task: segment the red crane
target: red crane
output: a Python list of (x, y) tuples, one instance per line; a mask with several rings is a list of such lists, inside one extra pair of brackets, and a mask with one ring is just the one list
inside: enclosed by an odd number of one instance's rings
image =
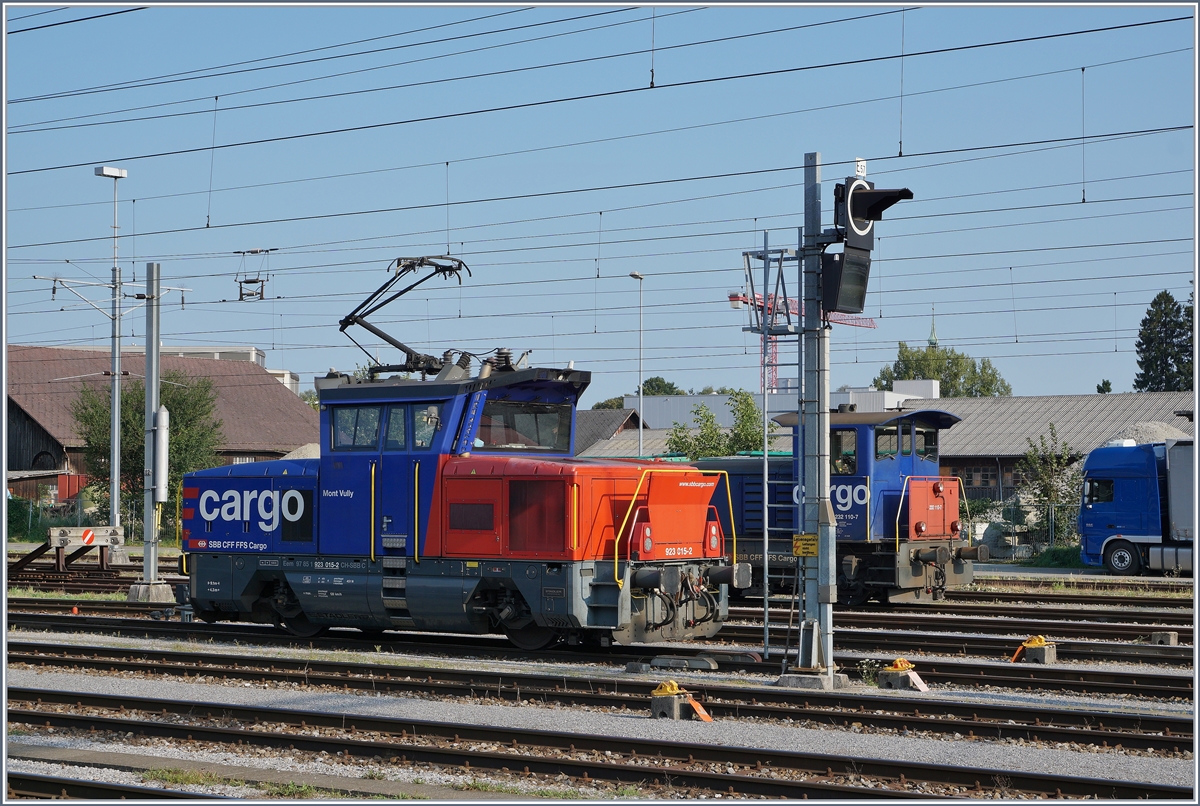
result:
[[(874, 329), (878, 326), (873, 318), (835, 312), (828, 312), (824, 315), (829, 322), (854, 327)], [(778, 335), (768, 335), (768, 388), (773, 389), (778, 387)], [(743, 291), (729, 291), (728, 298), (732, 307), (739, 310), (743, 304), (752, 304), (761, 317), (763, 313), (763, 298), (761, 294), (753, 294), (753, 300)], [(771, 295), (767, 299), (765, 317), (766, 321), (774, 321), (777, 306), (782, 308), (776, 295)], [(786, 298), (786, 312), (798, 319), (803, 316), (803, 304), (792, 298)]]

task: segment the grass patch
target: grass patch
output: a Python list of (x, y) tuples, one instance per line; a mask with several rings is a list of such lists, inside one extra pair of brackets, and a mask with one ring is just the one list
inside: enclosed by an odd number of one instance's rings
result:
[[(314, 799), (317, 795), (319, 790), (311, 785), (292, 782), (282, 784), (271, 782), (256, 783), (257, 788), (272, 796), (287, 799)], [(342, 793), (334, 792), (335, 796)]]
[(390, 800), (429, 799), (427, 796), (417, 795), (413, 795), (406, 793), (397, 793), (395, 794), (378, 794), (370, 796), (368, 799), (373, 800)]
[(142, 780), (146, 782), (155, 781), (165, 784), (180, 786), (204, 786), (217, 785), (244, 786), (243, 782), (224, 778), (202, 770), (188, 770), (176, 768), (149, 769), (141, 773)]
[(1080, 549), (1078, 545), (1068, 545), (1049, 548), (1029, 560), (1023, 561), (1021, 565), (1027, 567), (1052, 568), (1087, 568), (1080, 556)]
[(453, 787), (460, 790), (514, 794), (546, 798), (562, 799), (564, 794), (562, 790), (544, 789), (528, 790), (515, 785), (501, 784), (475, 780), (464, 784), (458, 784)]
[(526, 793), (518, 787), (510, 785), (499, 784), (483, 781), (475, 780), (467, 783), (454, 785), (454, 789), (484, 792), (497, 792), (521, 794)]
[(66, 594), (61, 591), (51, 591), (28, 588), (9, 588), (7, 594), (9, 598), (29, 598), (46, 599), (102, 601), (125, 601), (128, 593), (122, 592), (100, 593), (89, 592)]
[(375, 769), (370, 769), (363, 773), (362, 778), (372, 780), (385, 780), (385, 775), (381, 770)]

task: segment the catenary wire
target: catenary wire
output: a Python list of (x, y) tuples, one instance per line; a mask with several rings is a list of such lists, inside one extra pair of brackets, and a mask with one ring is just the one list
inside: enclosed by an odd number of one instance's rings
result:
[[(862, 104), (893, 100), (899, 96), (892, 95), (859, 101), (839, 103), (782, 112), (608, 137), (467, 157), (456, 158), (451, 162), (460, 163), (501, 158), (563, 148), (568, 148), (678, 132), (762, 120)], [(322, 181), (431, 167), (444, 164), (445, 160), (294, 179), (282, 180), (207, 190), (188, 191), (141, 197), (141, 201), (176, 198), (215, 192), (219, 193), (316, 181)], [(1027, 79), (1068, 72), (1073, 73), (1077, 68), (1065, 69), (932, 89), (908, 93), (908, 97), (972, 88), (979, 86)], [(1182, 48), (1086, 65), (1091, 68), (1122, 63), (1187, 51), (1192, 48)], [(10, 212), (102, 205), (110, 205), (109, 200), (16, 208), (8, 208)], [(1049, 185), (1043, 187), (1054, 187), (1063, 185)], [(928, 201), (918, 198), (917, 202)]]
[(145, 10), (149, 7), (137, 7), (139, 8), (127, 9), (81, 18), (56, 22), (15, 30), (6, 31), (8, 35), (13, 35), (55, 27), (94, 20), (112, 16)]
[[(641, 86), (591, 93), (428, 116), (271, 137), (205, 147), (184, 149), (90, 160), (83, 162), (54, 165), (8, 172), (12, 176), (82, 167), (105, 162), (125, 162), (265, 144), (379, 129), (424, 122), (457, 119), (464, 117), (620, 96), (657, 90), (677, 89), (844, 66), (873, 63), (898, 59), (899, 54), (840, 61), (822, 64), (662, 83), (653, 88)], [(1192, 20), (1189, 16), (1019, 38), (971, 45), (956, 46), (920, 51), (904, 55), (909, 59), (919, 57), (1053, 39)]]
[[(802, 170), (804, 166), (800, 165), (676, 178), (537, 192), (473, 199), (461, 200), (354, 211), (347, 211), (244, 222), (219, 223), (208, 226), (197, 226), (138, 233), (140, 237), (256, 225), (286, 223), (428, 209), (440, 209), (448, 207), (570, 195), (574, 194), (657, 186), (787, 172)], [(984, 146), (965, 147), (913, 154), (907, 158), (932, 156), (1063, 142), (1078, 143), (1081, 137), (1071, 137)], [(1085, 136), (1087, 140), (1098, 140), (1169, 133), (1193, 129), (1190, 124), (1186, 125)], [(8, 249), (16, 249), (111, 240), (111, 236), (10, 245)], [(841, 164), (842, 162), (825, 163), (824, 167)], [(890, 158), (881, 156), (880, 161)]]
[[(538, 70), (580, 65), (648, 54), (652, 49), (635, 50), (513, 68), (508, 68), (458, 76), (444, 77), (409, 83), (234, 105), (223, 108), (223, 113), (287, 104), (346, 97), (516, 74)], [(224, 93), (224, 97), (228, 97), (372, 71), (410, 65), (453, 56), (468, 54), (643, 22), (646, 18), (630, 20), (555, 34), (356, 70)], [(209, 114), (209, 110), (202, 109), (76, 124), (53, 126), (47, 124), (199, 102), (207, 100), (207, 96), (125, 109), (113, 110), (69, 118), (15, 125), (20, 128), (10, 130), (11, 134), (49, 131), (155, 120)], [(690, 42), (655, 48), (658, 52), (723, 43), (755, 37), (791, 32), (803, 29), (894, 14), (898, 11), (887, 11), (872, 14)], [(659, 16), (659, 20), (700, 10), (692, 9)], [(1074, 72), (1075, 68), (1061, 72)]]

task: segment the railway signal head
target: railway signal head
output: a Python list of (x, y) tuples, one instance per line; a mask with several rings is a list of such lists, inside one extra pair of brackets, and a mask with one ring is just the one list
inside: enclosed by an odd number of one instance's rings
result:
[(874, 245), (873, 223), (882, 219), (883, 212), (899, 201), (913, 199), (913, 192), (907, 188), (895, 189), (875, 189), (874, 184), (861, 177), (850, 177), (835, 187), (835, 226), (844, 229), (844, 239), (846, 246), (871, 251)]
[(824, 311), (855, 314), (863, 312), (865, 305), (865, 298), (870, 268), (870, 252), (847, 245), (842, 253), (827, 253), (822, 255), (822, 290), (823, 296), (822, 307)]
[(874, 222), (880, 220), (884, 211), (899, 201), (913, 198), (913, 192), (907, 188), (895, 189), (876, 189), (873, 184), (861, 176), (847, 178), (844, 183), (835, 186), (835, 224), (844, 243), (844, 253), (822, 255), (822, 306), (825, 311), (855, 314), (863, 312), (874, 242)]

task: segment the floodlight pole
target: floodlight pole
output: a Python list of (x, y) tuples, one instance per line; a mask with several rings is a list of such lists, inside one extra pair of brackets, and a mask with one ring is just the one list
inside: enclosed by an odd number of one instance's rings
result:
[(639, 459), (644, 456), (643, 436), (644, 424), (643, 419), (644, 415), (643, 346), (644, 333), (643, 324), (643, 287), (644, 275), (634, 270), (629, 276), (637, 280), (639, 284), (639, 346), (638, 369), (639, 417), (638, 436)]
[(128, 171), (108, 166), (94, 168), (95, 175), (113, 179), (113, 216), (112, 317), (112, 349), (111, 368), (112, 378), (110, 416), (110, 526), (120, 527), (120, 505), (121, 501), (120, 478), (120, 413), (121, 392), (120, 388), (121, 356), (120, 329), (122, 286), (121, 271), (118, 261), (118, 181), (128, 176)]

